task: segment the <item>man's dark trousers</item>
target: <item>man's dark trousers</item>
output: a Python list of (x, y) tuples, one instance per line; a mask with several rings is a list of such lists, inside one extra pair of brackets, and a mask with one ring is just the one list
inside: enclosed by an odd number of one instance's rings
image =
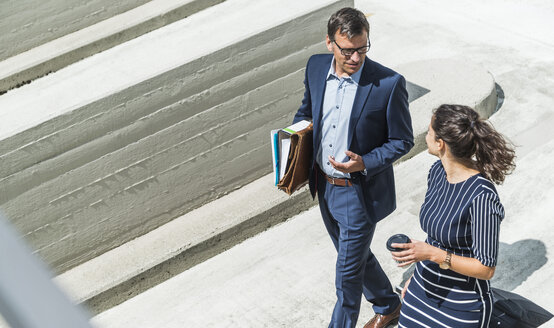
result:
[(332, 185), (319, 172), (318, 183), (318, 193), (319, 205), (326, 228), (338, 252), (336, 267), (336, 286), (337, 300), (329, 327), (355, 327), (358, 318), (363, 288), (363, 294), (367, 300), (373, 302), (373, 310), (377, 313), (389, 313), (396, 309), (399, 303), (398, 297), (393, 291), (390, 282), (369, 247), (376, 227), (368, 218), (357, 193), (353, 187)]
[[(408, 152), (414, 145), (405, 79), (399, 74), (367, 58), (365, 60), (349, 120), (349, 127), (347, 131), (338, 131), (348, 135), (347, 149), (362, 157), (365, 170), (351, 173), (351, 187), (332, 186), (327, 190), (327, 183), (317, 168), (316, 157), (321, 144), (322, 110), (325, 92), (327, 75), (333, 59), (333, 55), (315, 55), (310, 58), (306, 67), (304, 97), (293, 121), (313, 120), (313, 156), (309, 179), (310, 191), (313, 197), (318, 194), (323, 219), (338, 252), (337, 267), (337, 302), (330, 327), (354, 327), (360, 305), (362, 289), (366, 298), (374, 304), (374, 312), (386, 315), (395, 310), (399, 303), (399, 298), (393, 294), (390, 284), (369, 248), (376, 224), (395, 210), (396, 202), (393, 163)], [(343, 191), (337, 194), (336, 190)], [(383, 304), (388, 302), (389, 306)]]

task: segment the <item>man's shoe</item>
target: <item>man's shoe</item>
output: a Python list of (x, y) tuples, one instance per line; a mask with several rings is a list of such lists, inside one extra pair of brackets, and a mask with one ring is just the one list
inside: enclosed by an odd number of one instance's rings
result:
[(364, 325), (364, 328), (384, 328), (392, 324), (396, 324), (400, 315), (401, 303), (392, 313), (385, 315), (379, 314), (375, 314), (373, 318), (368, 322)]

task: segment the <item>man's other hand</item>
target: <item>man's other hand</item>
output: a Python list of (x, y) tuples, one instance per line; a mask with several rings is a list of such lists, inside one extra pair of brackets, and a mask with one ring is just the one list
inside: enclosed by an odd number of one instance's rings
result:
[(334, 157), (330, 156), (329, 159), (330, 162), (335, 169), (344, 173), (350, 173), (360, 171), (364, 171), (365, 167), (361, 156), (352, 152), (347, 150), (345, 153), (350, 159), (347, 163), (342, 163), (335, 161)]

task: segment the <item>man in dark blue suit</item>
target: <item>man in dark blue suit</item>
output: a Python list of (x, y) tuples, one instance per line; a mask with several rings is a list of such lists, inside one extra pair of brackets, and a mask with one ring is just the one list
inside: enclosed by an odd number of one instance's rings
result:
[(370, 248), (376, 224), (396, 208), (393, 162), (409, 151), (414, 145), (405, 79), (396, 72), (366, 58), (370, 45), (368, 37), (369, 25), (364, 14), (354, 8), (343, 8), (329, 18), (326, 44), (331, 54), (314, 55), (309, 59), (305, 74), (305, 91), (302, 103), (293, 121), (313, 120), (313, 159), (310, 172), (309, 185), (313, 198), (318, 193), (319, 205), (326, 228), (338, 252), (336, 267), (336, 288), (337, 300), (329, 327), (355, 327), (358, 318), (362, 294), (372, 303), (375, 316), (363, 327), (385, 327), (399, 318), (400, 301)]

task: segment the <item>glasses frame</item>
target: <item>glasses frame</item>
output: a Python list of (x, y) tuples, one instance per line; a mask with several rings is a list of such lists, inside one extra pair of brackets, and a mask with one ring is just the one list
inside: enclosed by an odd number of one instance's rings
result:
[[(360, 55), (367, 54), (365, 53), (369, 52), (371, 45), (369, 37), (368, 40), (367, 45), (362, 47), (356, 48), (343, 48), (340, 46), (338, 44), (334, 39), (332, 40), (337, 47), (338, 47), (340, 51), (343, 56), (352, 56), (356, 51)], [(367, 48), (367, 51), (361, 53), (360, 50), (366, 48)]]

